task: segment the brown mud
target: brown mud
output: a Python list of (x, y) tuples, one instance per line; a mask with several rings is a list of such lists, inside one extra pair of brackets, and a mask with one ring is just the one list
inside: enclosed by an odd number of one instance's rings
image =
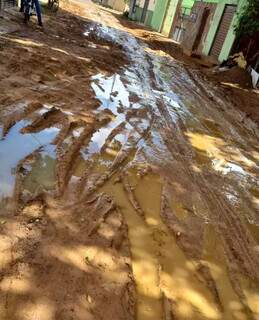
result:
[(0, 35), (0, 135), (0, 318), (4, 320), (138, 319), (143, 320), (206, 319), (242, 320), (259, 319), (259, 184), (258, 179), (259, 169), (258, 126), (237, 110), (231, 101), (222, 95), (222, 91), (185, 62), (174, 59), (135, 37), (140, 31), (130, 29), (108, 11), (89, 3), (83, 4), (65, 3), (57, 16), (47, 16), (44, 30), (38, 29), (32, 21), (27, 28), (20, 23), (21, 17), (15, 12), (9, 12), (10, 18), (17, 27), (17, 31)]

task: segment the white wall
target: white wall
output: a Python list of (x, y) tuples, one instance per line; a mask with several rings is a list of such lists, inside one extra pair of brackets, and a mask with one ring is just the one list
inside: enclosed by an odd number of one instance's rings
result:
[[(155, 5), (157, 0), (150, 0), (149, 3), (148, 10), (153, 11), (154, 11)], [(144, 6), (145, 0), (137, 0), (136, 3), (137, 6), (143, 8)]]
[(108, 0), (108, 5), (115, 10), (122, 12), (124, 11), (126, 5), (124, 1), (125, 0)]
[(150, 0), (148, 10), (153, 11), (154, 11), (156, 3), (157, 0)]
[(137, 0), (136, 2), (136, 6), (143, 8), (144, 6), (145, 0)]

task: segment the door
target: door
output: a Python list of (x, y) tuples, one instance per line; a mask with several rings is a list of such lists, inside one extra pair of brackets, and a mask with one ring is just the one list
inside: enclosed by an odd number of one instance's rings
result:
[(236, 6), (232, 5), (226, 5), (217, 31), (210, 52), (210, 56), (215, 57), (213, 58), (218, 58), (220, 54), (226, 38), (228, 32), (233, 19), (234, 15), (236, 11)]
[(194, 43), (192, 51), (195, 52), (196, 52), (199, 47), (201, 43), (202, 38), (204, 34), (205, 28), (208, 21), (209, 15), (210, 17), (210, 9), (206, 7), (205, 6), (203, 13), (201, 21), (197, 35), (197, 36)]

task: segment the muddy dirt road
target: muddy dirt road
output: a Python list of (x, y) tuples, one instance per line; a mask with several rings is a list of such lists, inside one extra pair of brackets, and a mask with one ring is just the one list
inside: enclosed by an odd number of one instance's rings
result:
[(0, 312), (0, 320), (35, 320), (136, 319), (140, 320), (259, 319), (259, 160), (258, 127), (236, 110), (220, 89), (184, 63), (152, 49), (133, 35), (136, 30), (126, 29), (111, 13), (89, 4), (83, 5), (67, 4), (57, 17), (45, 16), (45, 30), (38, 29), (33, 23), (28, 27), (22, 26), (18, 13), (10, 12), (4, 21), (16, 26), (16, 32), (0, 34)]

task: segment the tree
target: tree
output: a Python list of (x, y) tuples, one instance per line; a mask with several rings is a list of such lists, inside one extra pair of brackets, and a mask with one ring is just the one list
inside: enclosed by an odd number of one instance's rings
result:
[(237, 38), (240, 38), (244, 36), (251, 36), (257, 32), (259, 32), (259, 0), (248, 0), (246, 5), (245, 5), (243, 9), (238, 16), (238, 21), (235, 30)]

